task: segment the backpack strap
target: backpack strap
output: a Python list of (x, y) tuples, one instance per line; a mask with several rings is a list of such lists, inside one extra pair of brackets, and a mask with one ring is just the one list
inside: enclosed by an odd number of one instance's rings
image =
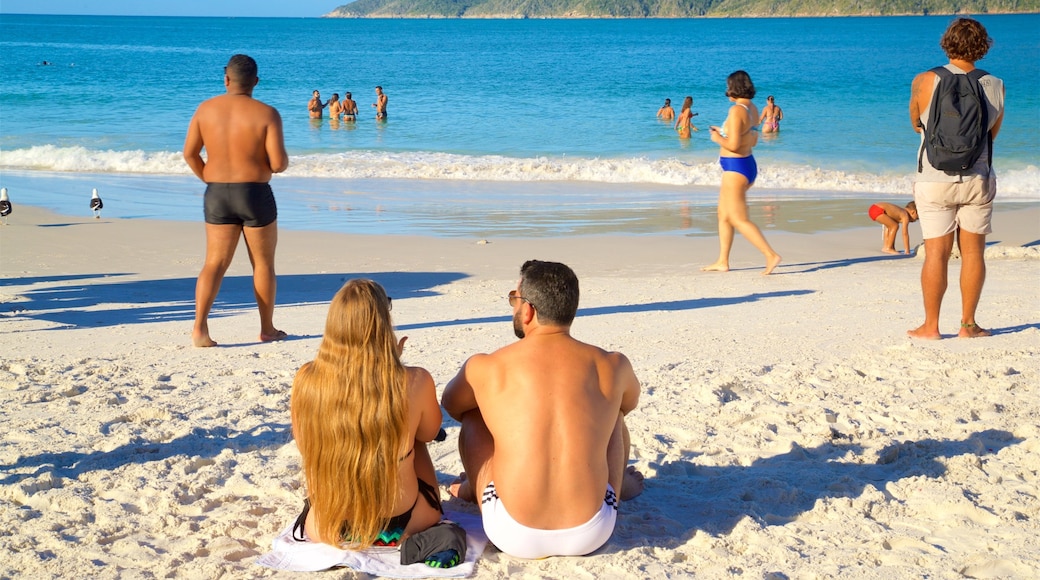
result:
[[(943, 79), (954, 74), (943, 66), (938, 66), (928, 70), (938, 77), (940, 83), (936, 83), (933, 89), (933, 94), (931, 100), (931, 104), (929, 108), (929, 121), (933, 115), (939, 101), (939, 85)], [(918, 173), (923, 173), (923, 158), (926, 148), (927, 128), (922, 126), (922, 132), (925, 140), (922, 141), (919, 151), (918, 168)]]
[[(988, 141), (988, 168), (991, 173), (992, 171), (993, 153), (993, 137), (988, 125), (986, 132)], [(969, 78), (973, 80), (981, 86), (980, 81), (982, 77), (989, 75), (987, 71), (977, 68), (967, 73)], [(983, 103), (988, 124), (988, 101), (985, 97), (985, 91), (981, 90), (983, 98)]]

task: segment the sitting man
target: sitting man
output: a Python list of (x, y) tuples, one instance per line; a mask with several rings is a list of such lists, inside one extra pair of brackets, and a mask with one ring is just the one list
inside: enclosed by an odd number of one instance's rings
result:
[(628, 359), (622, 353), (608, 352), (570, 337), (569, 329), (578, 309), (579, 289), (576, 274), (564, 264), (531, 260), (522, 265), (519, 286), (507, 296), (513, 311), (513, 328), (520, 340), (491, 354), (474, 354), (444, 389), (442, 407), (462, 425), (458, 444), (465, 472), (451, 492), (469, 502), (479, 497), (484, 529), (489, 539), (504, 553), (523, 558), (585, 555), (601, 547), (610, 538), (616, 521), (619, 497), (627, 500), (643, 492), (642, 474), (628, 467), (629, 435), (623, 417), (637, 406), (640, 386)]

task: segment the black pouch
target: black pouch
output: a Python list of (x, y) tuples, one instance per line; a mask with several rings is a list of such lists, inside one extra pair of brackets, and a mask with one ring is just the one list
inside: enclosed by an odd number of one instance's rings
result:
[(406, 565), (425, 562), (432, 555), (442, 551), (453, 550), (457, 552), (460, 562), (465, 560), (466, 550), (466, 531), (456, 523), (448, 520), (444, 520), (428, 529), (410, 536), (400, 548), (400, 561), (402, 565)]

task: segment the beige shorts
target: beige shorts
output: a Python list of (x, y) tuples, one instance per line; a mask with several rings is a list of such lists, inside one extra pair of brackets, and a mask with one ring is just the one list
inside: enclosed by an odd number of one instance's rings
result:
[(991, 226), (992, 206), (996, 191), (996, 176), (992, 173), (988, 178), (979, 176), (961, 183), (929, 182), (914, 182), (914, 199), (916, 203), (923, 239), (929, 239), (942, 237), (954, 232), (959, 228), (975, 234), (985, 235), (992, 232)]

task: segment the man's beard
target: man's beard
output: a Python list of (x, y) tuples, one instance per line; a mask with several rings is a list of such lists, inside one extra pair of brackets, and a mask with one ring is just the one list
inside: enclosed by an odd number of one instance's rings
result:
[(523, 339), (525, 337), (525, 333), (522, 324), (520, 320), (520, 308), (513, 314), (513, 329), (515, 334), (519, 339)]

